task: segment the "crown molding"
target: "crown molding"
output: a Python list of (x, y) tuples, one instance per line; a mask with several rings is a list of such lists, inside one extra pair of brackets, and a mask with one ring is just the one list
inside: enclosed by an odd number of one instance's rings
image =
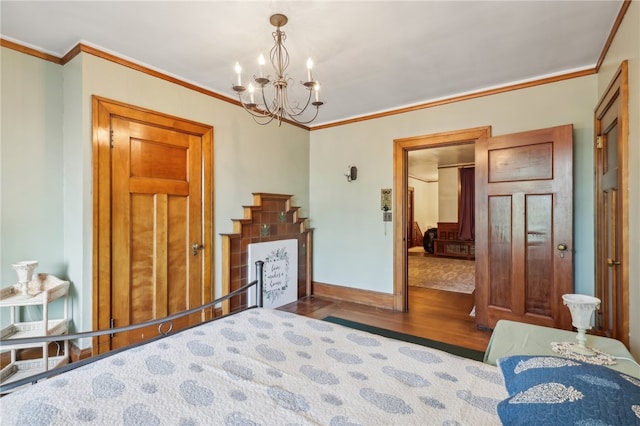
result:
[(24, 54), (36, 57), (56, 64), (61, 65), (62, 63), (60, 58), (54, 55), (48, 54), (38, 50), (15, 42), (2, 38), (0, 38), (0, 46), (20, 52)]
[(613, 26), (606, 41), (596, 65), (595, 69), (597, 74), (599, 70), (618, 30), (627, 11), (631, 4), (631, 0), (624, 0), (624, 1), (620, 9)]
[[(617, 17), (599, 57), (598, 61), (593, 68), (525, 82), (460, 95), (387, 111), (310, 127), (283, 118), (286, 123), (309, 131), (313, 131), (411, 112), (434, 107), (522, 89), (595, 74), (598, 72), (632, 0), (624, 0)], [(79, 43), (61, 58), (37, 50), (6, 39), (0, 38), (0, 46), (58, 64), (63, 66), (81, 53), (87, 53), (186, 88), (237, 106), (242, 107), (239, 101), (174, 77), (83, 43)]]
[(442, 99), (425, 103), (378, 113), (350, 119), (314, 126), (311, 130), (317, 130), (349, 124), (400, 114), (468, 100), (522, 89), (551, 83), (594, 74), (596, 73), (595, 67), (588, 69), (535, 80), (474, 92)]

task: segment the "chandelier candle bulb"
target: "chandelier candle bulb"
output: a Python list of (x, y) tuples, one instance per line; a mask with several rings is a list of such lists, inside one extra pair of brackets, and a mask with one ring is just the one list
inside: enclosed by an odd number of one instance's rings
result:
[(256, 103), (254, 101), (254, 88), (252, 83), (250, 83), (248, 88), (250, 96), (250, 103), (252, 104)]
[(265, 63), (265, 59), (263, 55), (261, 53), (258, 59), (259, 66), (260, 72), (260, 77), (263, 77), (263, 67)]
[(237, 75), (237, 84), (238, 86), (242, 86), (241, 81), (241, 73), (242, 69), (238, 62), (236, 62), (235, 67), (235, 71)]
[(316, 82), (315, 87), (315, 101), (318, 102), (319, 100), (319, 96), (320, 84)]
[(313, 66), (313, 62), (311, 58), (308, 58), (306, 63), (308, 74), (307, 81), (312, 81), (312, 75), (311, 71)]

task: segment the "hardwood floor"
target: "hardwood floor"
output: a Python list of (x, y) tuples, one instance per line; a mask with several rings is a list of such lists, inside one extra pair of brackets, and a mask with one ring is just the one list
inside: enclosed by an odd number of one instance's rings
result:
[(468, 315), (474, 305), (474, 295), (414, 287), (409, 287), (409, 310), (405, 313), (392, 311), (360, 304), (335, 300), (313, 296), (307, 297), (282, 307), (279, 309), (318, 319), (333, 316), (403, 333), (422, 337), (476, 350), (485, 351), (492, 331), (480, 330), (476, 328), (474, 317)]

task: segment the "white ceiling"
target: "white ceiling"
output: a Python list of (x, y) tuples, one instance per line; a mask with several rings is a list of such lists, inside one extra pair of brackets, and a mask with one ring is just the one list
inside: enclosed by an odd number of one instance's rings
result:
[(267, 56), (273, 42), (269, 17), (274, 13), (285, 13), (290, 21), (283, 29), (287, 36), (286, 44), (291, 56), (289, 72), (296, 84), (306, 77), (305, 63), (308, 56), (315, 60), (314, 76), (321, 84), (322, 99), (326, 102), (313, 126), (400, 108), (466, 93), (595, 67), (623, 0), (593, 1), (156, 1), (1, 1), (1, 34), (3, 38), (61, 57), (80, 42), (93, 46), (234, 99), (234, 63), (240, 62), (247, 74), (258, 74), (257, 57), (261, 52)]
[[(61, 57), (81, 42), (231, 98), (237, 97), (231, 88), (235, 80), (234, 65), (237, 60), (243, 67), (245, 76), (258, 73), (257, 57), (261, 52), (267, 57), (273, 41), (269, 17), (276, 12), (287, 15), (290, 22), (283, 28), (291, 60), (288, 72), (298, 88), (294, 93), (305, 93), (297, 83), (306, 77), (306, 57), (314, 59), (314, 76), (321, 84), (321, 96), (325, 104), (311, 127), (521, 82), (593, 68), (596, 64), (622, 4), (622, 0), (588, 1), (147, 1), (12, 1), (0, 0), (0, 31), (3, 38)], [(412, 151), (408, 174), (427, 180), (437, 179), (437, 166), (473, 161), (473, 147)]]
[(426, 182), (438, 182), (438, 168), (456, 166), (467, 166), (475, 163), (475, 147), (473, 143), (467, 143), (453, 146), (437, 147), (411, 151), (408, 152), (408, 176)]

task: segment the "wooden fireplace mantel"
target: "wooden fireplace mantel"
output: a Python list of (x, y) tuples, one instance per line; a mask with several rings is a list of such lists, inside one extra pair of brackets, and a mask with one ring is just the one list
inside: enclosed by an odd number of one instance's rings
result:
[[(248, 245), (261, 242), (294, 239), (298, 239), (298, 299), (311, 294), (312, 270), (311, 262), (312, 256), (312, 239), (313, 229), (306, 227), (307, 219), (299, 216), (299, 208), (291, 205), (292, 195), (267, 193), (253, 193), (253, 206), (243, 206), (244, 214), (242, 219), (233, 219), (233, 233), (222, 234), (222, 296), (232, 292), (248, 282)], [(223, 313), (232, 312), (246, 306), (247, 302), (246, 294), (223, 303)]]

